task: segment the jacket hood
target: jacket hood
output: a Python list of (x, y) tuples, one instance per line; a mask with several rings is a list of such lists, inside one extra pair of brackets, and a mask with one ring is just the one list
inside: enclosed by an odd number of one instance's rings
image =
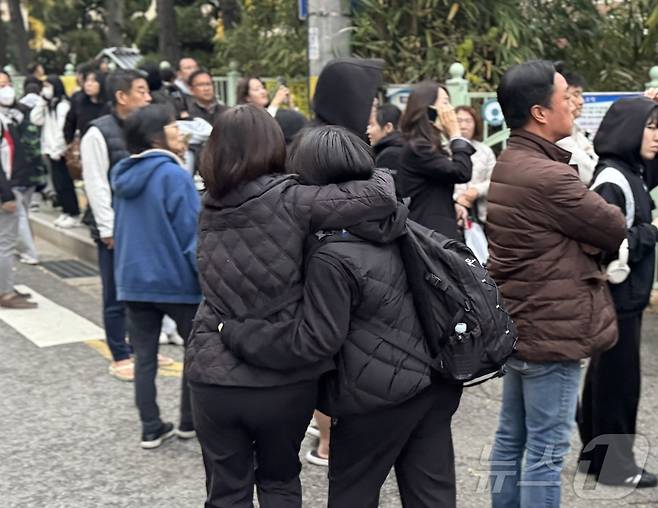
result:
[(399, 202), (396, 211), (392, 214), (382, 219), (363, 222), (348, 228), (348, 231), (359, 238), (379, 244), (386, 244), (394, 242), (396, 239), (404, 235), (406, 230), (406, 221), (409, 213), (407, 208)]
[(624, 162), (633, 168), (644, 165), (640, 152), (643, 134), (647, 119), (652, 111), (658, 107), (657, 103), (643, 97), (628, 99), (620, 99), (612, 105), (602, 120), (594, 140), (594, 148), (600, 159), (610, 158)]
[(395, 146), (400, 147), (404, 146), (404, 141), (402, 136), (399, 131), (394, 131), (382, 138), (382, 139), (372, 147), (375, 153), (378, 154), (387, 148)]
[(111, 171), (111, 185), (115, 195), (125, 199), (129, 199), (134, 198), (142, 193), (147, 183), (153, 174), (162, 164), (169, 163), (173, 163), (182, 166), (182, 161), (173, 153), (165, 150), (157, 149), (152, 149), (122, 160), (113, 167)]
[(328, 125), (335, 125), (347, 128), (364, 139), (373, 100), (382, 81), (382, 73), (383, 61), (374, 59), (341, 58), (330, 61), (322, 71), (318, 79), (313, 100), (313, 109), (318, 120)]

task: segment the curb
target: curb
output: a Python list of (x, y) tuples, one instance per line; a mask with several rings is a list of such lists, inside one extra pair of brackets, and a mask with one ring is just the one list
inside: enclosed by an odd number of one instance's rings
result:
[(90, 237), (88, 228), (86, 226), (77, 228), (67, 229), (56, 228), (53, 224), (54, 217), (46, 213), (30, 211), (29, 220), (33, 235), (46, 241), (54, 245), (69, 255), (79, 259), (94, 266), (98, 265), (97, 248), (94, 242)]

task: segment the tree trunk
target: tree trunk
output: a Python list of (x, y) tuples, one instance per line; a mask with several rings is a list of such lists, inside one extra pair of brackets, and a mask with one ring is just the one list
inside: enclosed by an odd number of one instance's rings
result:
[(25, 25), (21, 9), (21, 4), (20, 0), (8, 0), (9, 5), (10, 19), (13, 33), (17, 49), (18, 57), (18, 67), (21, 73), (25, 74), (31, 58), (31, 54), (28, 42), (28, 34)]
[(8, 64), (7, 51), (8, 38), (7, 29), (5, 22), (0, 19), (0, 68), (4, 68), (4, 66)]
[(234, 28), (238, 23), (240, 19), (240, 5), (238, 0), (226, 0), (221, 2), (222, 21), (225, 29)]
[(124, 24), (125, 0), (105, 0), (105, 5), (106, 21), (108, 29), (107, 32), (107, 42), (109, 47), (120, 47), (124, 45)]
[(176, 23), (176, 16), (173, 0), (157, 0), (157, 14), (159, 29), (159, 52), (161, 57), (169, 62), (175, 67), (180, 56), (180, 48)]

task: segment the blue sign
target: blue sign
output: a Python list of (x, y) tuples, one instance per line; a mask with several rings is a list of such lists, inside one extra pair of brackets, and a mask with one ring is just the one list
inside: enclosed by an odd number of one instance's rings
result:
[(308, 15), (308, 0), (298, 0), (298, 13), (299, 19), (303, 20), (307, 19)]

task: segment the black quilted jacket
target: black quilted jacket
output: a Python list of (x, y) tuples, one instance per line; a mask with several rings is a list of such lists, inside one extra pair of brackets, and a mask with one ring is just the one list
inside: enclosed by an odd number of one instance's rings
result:
[(318, 234), (321, 238), (310, 251), (306, 276), (302, 317), (268, 327), (263, 334), (255, 331), (264, 328), (262, 320), (226, 321), (221, 337), (239, 356), (252, 363), (269, 367), (299, 368), (327, 357), (334, 357), (337, 368), (323, 377), (318, 409), (334, 417), (365, 413), (399, 404), (413, 397), (431, 384), (430, 368), (395, 345), (415, 349), (420, 355), (429, 356), (416, 313), (396, 239), (403, 234), (407, 211), (402, 206), (396, 214), (379, 221), (364, 222), (345, 231)]
[(299, 315), (303, 281), (303, 248), (307, 233), (320, 229), (347, 227), (366, 219), (393, 213), (396, 204), (393, 180), (389, 172), (377, 171), (371, 180), (318, 187), (299, 185), (295, 177), (288, 175), (269, 175), (245, 184), (218, 201), (206, 194), (200, 218), (198, 248), (198, 267), (204, 299), (198, 311), (186, 353), (185, 366), (189, 380), (198, 383), (234, 386), (264, 387), (289, 384), (317, 378), (321, 373), (333, 368), (333, 360), (327, 358), (299, 369), (283, 370), (261, 368), (245, 363), (230, 352), (223, 343), (217, 328), (220, 321), (250, 317), (266, 318), (273, 322), (290, 319)]

